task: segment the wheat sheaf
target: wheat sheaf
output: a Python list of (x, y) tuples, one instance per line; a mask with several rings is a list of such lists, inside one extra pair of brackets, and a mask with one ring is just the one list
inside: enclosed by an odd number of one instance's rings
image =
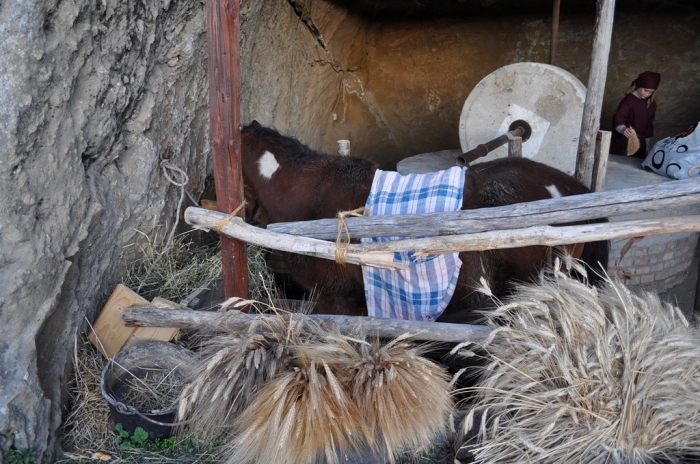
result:
[(527, 462), (550, 463), (576, 462), (595, 463), (696, 462), (700, 459), (700, 337), (697, 329), (690, 326), (678, 308), (662, 303), (656, 294), (634, 292), (621, 284), (609, 280), (602, 289), (591, 288), (556, 271), (553, 276), (542, 277), (538, 285), (520, 286), (512, 298), (486, 316), (493, 333), (483, 344), (489, 360), (472, 392), (476, 393), (476, 400), (463, 425), (465, 431), (478, 426), (478, 442), (472, 450), (479, 463)]
[(226, 463), (259, 463), (296, 464), (320, 462), (345, 462), (345, 455), (356, 453), (393, 461), (397, 455), (411, 448), (429, 447), (439, 435), (446, 435), (453, 406), (450, 391), (450, 378), (443, 367), (422, 356), (426, 348), (412, 344), (408, 334), (386, 342), (356, 330), (346, 335), (332, 326), (319, 324), (304, 315), (295, 315), (293, 319), (271, 318), (262, 320), (244, 334), (212, 337), (201, 354), (201, 366), (181, 398), (180, 419), (200, 436), (221, 437), (220, 460)]

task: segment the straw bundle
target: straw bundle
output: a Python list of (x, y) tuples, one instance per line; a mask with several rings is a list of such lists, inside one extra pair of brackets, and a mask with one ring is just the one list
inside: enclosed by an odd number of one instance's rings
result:
[(469, 431), (475, 418), (480, 416), (478, 443), (472, 451), (480, 463), (515, 462), (582, 462), (591, 463), (688, 462), (700, 459), (700, 334), (690, 327), (678, 309), (660, 302), (658, 296), (648, 293), (636, 295), (622, 285), (609, 281), (603, 289), (595, 290), (557, 272), (552, 277), (542, 278), (540, 284), (520, 287), (511, 300), (486, 316), (494, 330), (483, 346), (491, 359), (477, 385), (471, 389), (476, 395), (475, 404), (465, 420), (464, 429)]
[(319, 325), (303, 315), (294, 315), (294, 325), (281, 318), (272, 318), (263, 324), (265, 332), (258, 330), (240, 339), (219, 337), (207, 344), (200, 371), (183, 396), (180, 419), (190, 421), (190, 427), (199, 434), (212, 436), (225, 435), (220, 454), (225, 463), (272, 462), (278, 464), (315, 462), (319, 459), (329, 463), (338, 462), (343, 453), (366, 452), (391, 459), (409, 447), (429, 446), (437, 435), (445, 433), (452, 404), (449, 389), (449, 378), (443, 368), (422, 357), (423, 351), (410, 343), (406, 335), (384, 344), (360, 334), (343, 335), (337, 329)]
[(405, 335), (382, 345), (379, 340), (358, 345), (358, 354), (344, 370), (343, 383), (348, 386), (351, 396), (359, 408), (361, 416), (367, 419), (369, 441), (374, 447), (376, 453), (384, 452), (391, 457), (409, 449), (418, 449), (429, 446), (437, 436), (445, 433), (445, 425), (453, 406), (452, 401), (448, 393), (450, 379), (444, 369), (437, 368), (433, 362), (423, 357), (425, 347), (413, 346)]
[(210, 338), (203, 334), (199, 334), (204, 340), (198, 354), (201, 362), (192, 374), (191, 381), (181, 394), (178, 416), (179, 421), (186, 421), (193, 432), (201, 436), (215, 437), (232, 430), (234, 419), (248, 406), (252, 398), (262, 387), (265, 381), (274, 376), (286, 367), (289, 357), (290, 339), (294, 337), (296, 325), (305, 323), (296, 318), (287, 322), (281, 318), (251, 323), (247, 333), (235, 335), (231, 334), (214, 334)]

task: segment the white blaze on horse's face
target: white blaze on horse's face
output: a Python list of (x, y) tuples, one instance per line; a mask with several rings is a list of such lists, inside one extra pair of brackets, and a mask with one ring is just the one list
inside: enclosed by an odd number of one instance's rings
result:
[(561, 193), (555, 185), (550, 185), (545, 187), (550, 194), (552, 198), (558, 198), (563, 196)]
[(271, 179), (272, 175), (279, 169), (280, 165), (276, 159), (275, 155), (269, 151), (265, 151), (258, 161), (259, 172), (261, 176), (267, 179)]

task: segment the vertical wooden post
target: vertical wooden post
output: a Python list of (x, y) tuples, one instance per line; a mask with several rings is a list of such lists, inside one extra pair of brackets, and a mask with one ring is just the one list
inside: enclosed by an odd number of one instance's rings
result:
[(559, 30), (560, 18), (560, 6), (561, 0), (553, 0), (552, 23), (551, 37), (550, 46), (550, 57), (549, 64), (554, 65), (556, 60)]
[(522, 157), (522, 137), (516, 136), (511, 136), (509, 133), (508, 148), (508, 157)]
[[(209, 61), (210, 140), (218, 207), (221, 212), (230, 213), (244, 201), (240, 156), (240, 30), (239, 20), (240, 10), (239, 0), (207, 0), (207, 14)], [(234, 296), (247, 298), (247, 259), (245, 243), (221, 235), (221, 246), (224, 286), (224, 293), (227, 298)]]
[(611, 140), (611, 131), (599, 131), (597, 136), (594, 165), (593, 169), (591, 190), (594, 192), (600, 192), (604, 190), (609, 155), (609, 151)]
[(592, 51), (592, 57), (584, 106), (581, 130), (577, 154), (576, 171), (575, 177), (590, 188), (592, 181), (592, 174), (594, 162), (595, 141), (600, 125), (600, 117), (607, 73), (607, 68), (610, 49), (614, 12), (615, 0), (597, 0), (597, 14), (594, 41)]

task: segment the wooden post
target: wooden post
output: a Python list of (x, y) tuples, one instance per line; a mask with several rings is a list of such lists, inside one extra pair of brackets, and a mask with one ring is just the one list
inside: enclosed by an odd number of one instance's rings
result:
[(560, 0), (553, 0), (552, 23), (551, 37), (550, 48), (550, 57), (549, 64), (554, 65), (556, 60), (557, 47), (558, 43), (559, 28), (560, 18)]
[(508, 157), (522, 157), (522, 137), (516, 136), (509, 136), (508, 147)]
[(611, 131), (599, 131), (596, 140), (596, 146), (593, 169), (591, 190), (594, 192), (600, 192), (604, 190), (609, 155), (609, 151), (611, 140)]
[(582, 121), (577, 157), (575, 177), (587, 186), (591, 187), (594, 161), (595, 141), (600, 125), (600, 117), (603, 98), (604, 94), (613, 23), (615, 0), (598, 0), (595, 34), (592, 51), (592, 57)]
[[(240, 158), (240, 32), (239, 18), (240, 10), (239, 0), (208, 0), (207, 5), (207, 15), (209, 59), (210, 140), (218, 207), (221, 212), (230, 213), (244, 200)], [(222, 235), (221, 240), (224, 292), (227, 298), (234, 296), (247, 298), (247, 259), (245, 243)]]

